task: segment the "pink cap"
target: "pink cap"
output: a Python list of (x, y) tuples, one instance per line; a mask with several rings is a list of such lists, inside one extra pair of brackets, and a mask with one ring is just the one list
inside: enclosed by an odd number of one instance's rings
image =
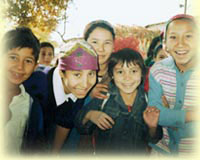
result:
[(71, 41), (69, 40), (66, 44), (64, 49), (65, 50), (61, 51), (65, 53), (61, 55), (59, 59), (59, 63), (58, 66), (60, 70), (97, 70), (98, 68), (98, 61), (96, 52), (94, 50), (85, 40), (81, 39), (75, 39), (77, 40), (72, 39)]

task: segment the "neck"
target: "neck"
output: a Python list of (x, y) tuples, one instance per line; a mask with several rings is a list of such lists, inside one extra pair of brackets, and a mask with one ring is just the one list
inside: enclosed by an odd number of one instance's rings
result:
[(131, 93), (127, 94), (127, 93), (120, 92), (121, 95), (124, 102), (127, 106), (132, 106), (135, 100), (137, 93), (138, 90), (136, 88), (135, 91)]
[(197, 64), (197, 58), (192, 58), (194, 59), (191, 59), (188, 63), (183, 65), (181, 64), (176, 64), (177, 67), (181, 73), (182, 73), (196, 66)]
[(99, 68), (98, 76), (102, 76), (106, 74), (104, 73), (106, 73), (108, 68), (107, 69), (107, 64), (106, 64), (99, 65), (100, 69)]
[(12, 95), (15, 96), (20, 94), (21, 92), (19, 85), (7, 84), (7, 86), (6, 90), (8, 95)]

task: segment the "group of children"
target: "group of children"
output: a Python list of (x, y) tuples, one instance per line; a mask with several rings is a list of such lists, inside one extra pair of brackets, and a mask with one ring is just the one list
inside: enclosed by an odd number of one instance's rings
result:
[[(168, 155), (181, 154), (193, 152), (196, 138), (194, 125), (197, 120), (195, 113), (197, 109), (196, 101), (197, 97), (196, 93), (194, 89), (198, 86), (197, 57), (197, 37), (198, 27), (196, 22), (192, 16), (186, 15), (177, 15), (168, 21), (164, 34), (162, 43), (162, 47), (157, 46), (156, 51), (161, 51), (166, 52), (169, 57), (154, 64), (151, 68), (149, 74), (149, 87), (148, 91), (143, 90), (146, 79), (147, 70), (142, 57), (139, 52), (126, 48), (113, 52), (115, 36), (114, 28), (107, 22), (102, 20), (94, 21), (87, 25), (84, 34), (84, 38), (76, 38), (68, 40), (60, 51), (57, 64), (53, 67), (45, 67), (41, 65), (38, 67), (37, 62), (39, 56), (39, 61), (45, 65), (49, 65), (50, 60), (53, 56), (54, 50), (53, 46), (45, 43), (41, 45), (30, 29), (24, 27), (15, 29), (7, 32), (4, 37), (4, 50), (6, 87), (7, 91), (6, 95), (7, 101), (5, 105), (5, 121), (4, 125), (5, 130), (6, 142), (5, 146), (9, 152), (15, 153), (26, 152), (30, 153), (47, 152), (59, 153), (69, 140), (75, 147), (76, 153), (82, 149), (79, 144), (86, 135), (91, 135), (87, 140), (91, 145), (92, 149), (90, 154), (103, 155), (111, 154), (130, 155), (145, 155), (158, 153)], [(166, 99), (163, 103), (163, 95)]]

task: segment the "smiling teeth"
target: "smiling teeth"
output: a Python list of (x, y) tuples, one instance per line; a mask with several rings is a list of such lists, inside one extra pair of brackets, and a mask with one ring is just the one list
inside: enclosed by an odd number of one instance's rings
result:
[(188, 53), (185, 51), (176, 51), (177, 54), (182, 55)]

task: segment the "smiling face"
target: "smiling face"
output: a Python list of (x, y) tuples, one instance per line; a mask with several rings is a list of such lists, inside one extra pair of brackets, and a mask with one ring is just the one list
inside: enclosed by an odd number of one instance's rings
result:
[(141, 68), (140, 69), (139, 65), (132, 63), (128, 64), (125, 62), (124, 64), (120, 63), (119, 63), (114, 67), (113, 72), (113, 77), (115, 85), (119, 88), (121, 94), (132, 94), (136, 91), (138, 86), (140, 85), (142, 78), (141, 79), (142, 75)]
[(50, 65), (52, 60), (53, 60), (54, 56), (53, 49), (50, 47), (43, 47), (40, 49), (39, 60), (39, 64), (43, 64), (47, 66), (49, 66)]
[(7, 52), (5, 56), (6, 60), (5, 67), (6, 72), (6, 77), (7, 81), (13, 85), (19, 85), (25, 81), (27, 79), (28, 79), (34, 70), (36, 65), (35, 59), (33, 55), (33, 49), (29, 48), (14, 48)]
[(83, 70), (79, 71), (71, 70), (67, 70), (63, 73), (64, 72), (60, 71), (60, 74), (62, 78), (64, 89), (66, 94), (70, 93), (74, 94), (77, 98), (84, 98), (92, 87), (93, 87), (96, 82), (96, 71), (92, 70)]
[(169, 24), (166, 36), (165, 43), (164, 41), (165, 45), (166, 51), (170, 53), (170, 54), (174, 59), (178, 68), (181, 70), (184, 70), (190, 68), (194, 63), (196, 58), (197, 50), (197, 35), (195, 32), (196, 28), (195, 28), (193, 23), (187, 20), (181, 19), (179, 20), (175, 20), (173, 21)]
[(102, 65), (107, 63), (110, 56), (113, 50), (113, 37), (111, 32), (105, 29), (98, 27), (91, 32), (87, 40), (88, 43), (93, 46), (93, 47), (96, 51), (98, 55), (98, 59), (99, 65)]

